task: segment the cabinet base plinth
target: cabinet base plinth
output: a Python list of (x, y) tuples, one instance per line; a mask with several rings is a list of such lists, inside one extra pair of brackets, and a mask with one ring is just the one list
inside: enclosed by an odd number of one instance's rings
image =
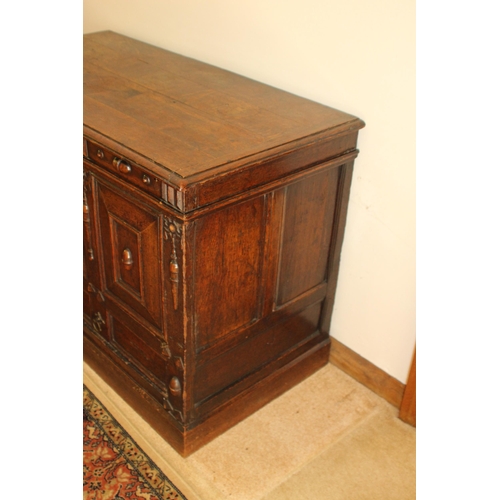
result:
[(137, 412), (160, 435), (182, 456), (186, 457), (200, 448), (312, 374), (328, 362), (330, 347), (330, 338), (323, 341), (230, 400), (197, 425), (193, 426), (182, 426), (154, 399), (149, 395), (105, 352), (97, 346), (91, 335), (84, 330), (84, 361)]

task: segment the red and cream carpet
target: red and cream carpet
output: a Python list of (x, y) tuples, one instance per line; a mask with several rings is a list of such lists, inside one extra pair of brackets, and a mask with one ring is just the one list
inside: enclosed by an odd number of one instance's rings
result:
[(83, 500), (187, 500), (179, 490), (147, 455), (143, 451), (93, 394), (84, 385), (83, 431), (84, 437), (83, 455), (84, 459), (83, 468)]

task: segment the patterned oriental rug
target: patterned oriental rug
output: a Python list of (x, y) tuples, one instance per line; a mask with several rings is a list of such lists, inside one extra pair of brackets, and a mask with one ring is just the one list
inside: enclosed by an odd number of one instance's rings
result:
[(83, 453), (84, 458), (83, 471), (83, 500), (188, 500), (181, 492), (143, 451), (96, 397), (84, 386), (84, 398), (83, 421), (84, 440)]

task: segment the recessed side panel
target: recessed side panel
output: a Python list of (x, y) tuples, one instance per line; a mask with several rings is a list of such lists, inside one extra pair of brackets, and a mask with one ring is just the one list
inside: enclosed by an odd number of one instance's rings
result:
[(331, 239), (339, 176), (339, 168), (331, 168), (302, 179), (288, 186), (285, 192), (285, 196), (279, 271), (276, 301), (278, 308), (324, 282), (326, 278), (329, 250)]
[(210, 214), (196, 221), (194, 252), (195, 252), (194, 272), (195, 334), (197, 349), (203, 349), (236, 330), (240, 330), (254, 322), (260, 314), (262, 289), (261, 285), (263, 246), (265, 227), (265, 197), (261, 196)]

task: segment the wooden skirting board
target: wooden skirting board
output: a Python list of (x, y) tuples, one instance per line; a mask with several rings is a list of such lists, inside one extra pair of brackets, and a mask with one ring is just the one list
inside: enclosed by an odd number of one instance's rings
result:
[(400, 410), (399, 418), (416, 428), (416, 349), (415, 349), (405, 390)]
[(405, 389), (405, 385), (376, 366), (337, 340), (332, 338), (331, 341), (330, 362), (339, 368), (347, 374), (371, 390), (394, 406), (400, 409)]

